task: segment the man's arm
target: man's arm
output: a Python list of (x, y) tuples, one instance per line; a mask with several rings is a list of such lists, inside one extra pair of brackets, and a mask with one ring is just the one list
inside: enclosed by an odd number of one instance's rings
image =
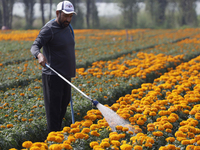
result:
[(41, 52), (40, 50), (46, 43), (50, 41), (52, 37), (52, 33), (50, 28), (46, 26), (44, 26), (41, 30), (38, 36), (34, 42), (31, 48), (31, 50), (30, 50), (33, 56), (38, 59), (39, 64), (43, 66), (44, 68), (45, 66), (45, 64), (48, 63), (47, 60)]

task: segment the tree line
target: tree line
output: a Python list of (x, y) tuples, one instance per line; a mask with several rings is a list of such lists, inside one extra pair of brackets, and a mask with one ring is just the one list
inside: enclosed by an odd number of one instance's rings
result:
[[(121, 28), (173, 28), (177, 26), (182, 27), (180, 26), (198, 27), (198, 17), (196, 11), (196, 2), (199, 0), (110, 0), (108, 1), (117, 3), (121, 11), (120, 20), (121, 18)], [(21, 2), (24, 4), (25, 22), (26, 22), (25, 29), (33, 29), (33, 23), (35, 19), (34, 14), (34, 6), (38, 1), (40, 4), (42, 26), (45, 24), (45, 19), (49, 20), (53, 18), (51, 13), (49, 13), (48, 19), (44, 17), (44, 4), (47, 3), (50, 5), (49, 12), (52, 12), (52, 4), (57, 4), (61, 0), (0, 0), (0, 26), (3, 26), (12, 29), (13, 11), (13, 6), (15, 2)], [(96, 2), (104, 2), (102, 1), (108, 2), (107, 0), (70, 0), (74, 5), (76, 11), (78, 15), (73, 17), (72, 24), (74, 28), (83, 28), (83, 24), (85, 24), (85, 28), (102, 28), (101, 22), (98, 13)], [(145, 6), (145, 10), (146, 16), (139, 15), (140, 11), (140, 7), (141, 1)], [(80, 6), (81, 2), (86, 8), (86, 12), (84, 13)]]

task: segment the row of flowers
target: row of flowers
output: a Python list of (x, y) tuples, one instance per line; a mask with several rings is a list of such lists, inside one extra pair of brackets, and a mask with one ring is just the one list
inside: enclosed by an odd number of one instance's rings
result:
[[(1, 120), (1, 137), (6, 143), (0, 142), (6, 145), (16, 145), (17, 141), (24, 141), (27, 139), (33, 139), (37, 140), (39, 138), (44, 137), (46, 126), (44, 117), (45, 113), (43, 105), (43, 101), (41, 85), (41, 80), (36, 80), (40, 75), (41, 69), (36, 60), (32, 61), (26, 61), (15, 65), (1, 66), (2, 78), (1, 82), (5, 81), (4, 87), (13, 87), (11, 88), (4, 88), (4, 91), (1, 91)], [(131, 88), (135, 88), (139, 87), (141, 83), (160, 75), (164, 73), (166, 69), (170, 70), (175, 66), (188, 58), (181, 55), (174, 57), (160, 54), (160, 47), (165, 47), (162, 51), (163, 53), (167, 53), (166, 51), (173, 53), (176, 51), (167, 49), (168, 45), (161, 45), (153, 49), (148, 49), (144, 51), (151, 54), (137, 53), (129, 54), (112, 61), (101, 61), (93, 63), (91, 67), (85, 70), (83, 68), (77, 69), (77, 77), (72, 82), (85, 92), (103, 103), (111, 104), (111, 103), (115, 102), (116, 98), (120, 96), (125, 92)], [(74, 107), (76, 120), (82, 119), (84, 114), (82, 112), (91, 108), (91, 104), (80, 96), (80, 94), (73, 92)], [(198, 51), (198, 47), (192, 44), (186, 44), (182, 51), (177, 48), (177, 53), (174, 54), (186, 53), (188, 49), (192, 48), (195, 50), (187, 52), (189, 56), (196, 51)], [(66, 117), (68, 120), (71, 118), (69, 109)], [(173, 47), (177, 47), (177, 44), (169, 44)], [(157, 55), (150, 53), (153, 52), (160, 55)], [(5, 137), (10, 137), (6, 139)]]
[[(73, 83), (84, 92), (89, 95), (93, 97), (100, 97), (105, 96), (101, 99), (112, 99), (114, 95), (111, 91), (115, 91), (117, 87), (122, 87), (129, 82), (131, 82), (127, 80), (134, 78), (139, 78), (136, 80), (145, 80), (147, 75), (148, 76), (151, 74), (156, 77), (156, 72), (155, 74), (151, 73), (156, 71), (158, 76), (160, 72), (164, 72), (166, 68), (171, 68), (177, 64), (182, 62), (183, 55), (179, 55), (174, 57), (170, 56), (162, 55), (163, 54), (158, 55), (142, 53), (137, 53), (137, 59), (133, 59), (128, 61), (127, 58), (123, 60), (123, 56), (120, 61), (119, 59), (111, 61), (105, 62), (99, 62), (93, 63), (93, 66), (85, 71), (84, 72), (84, 68), (77, 69), (77, 77), (73, 79)], [(9, 107), (15, 107), (10, 105), (17, 105), (16, 100), (20, 100), (22, 102), (28, 99), (35, 99), (36, 96), (40, 101), (42, 93), (41, 84), (41, 80), (28, 80), (32, 77), (31, 73), (34, 77), (35, 73), (33, 70), (38, 70), (42, 68), (37, 68), (36, 62), (29, 66), (26, 62), (22, 68), (18, 67), (16, 72), (12, 70), (13, 77), (10, 77), (8, 72), (4, 71), (7, 76), (7, 82), (13, 79), (16, 83), (20, 79), (26, 78), (26, 83), (20, 84), (14, 88), (8, 89), (3, 93), (3, 91), (1, 95), (2, 111), (0, 112), (10, 120), (14, 118), (9, 118), (7, 112), (11, 113)], [(83, 97), (74, 93), (72, 96), (76, 101), (74, 102), (82, 102)], [(107, 93), (108, 89), (110, 92), (110, 94)], [(13, 103), (8, 104), (11, 100)], [(131, 83), (129, 86), (133, 86)], [(19, 113), (17, 110), (15, 113)]]
[[(3, 57), (3, 54), (2, 57), (3, 61), (0, 64), (0, 71), (2, 72), (1, 81), (2, 81), (0, 86), (2, 90), (6, 87), (17, 86), (23, 83), (24, 81), (24, 77), (28, 75), (29, 79), (33, 79), (38, 78), (38, 74), (40, 74), (40, 69), (42, 68), (38, 66), (36, 61), (35, 59), (33, 64), (33, 57), (30, 53), (30, 49), (26, 49), (22, 51), (16, 50), (18, 51), (12, 51), (12, 56), (8, 51), (8, 55), (7, 53), (2, 53), (5, 54), (10, 57)], [(180, 42), (171, 44), (165, 44), (157, 45), (156, 47), (143, 50), (143, 49), (139, 50), (148, 53), (152, 52), (156, 54), (163, 53), (168, 55), (169, 54), (173, 55), (184, 54), (186, 53), (190, 55), (192, 54), (196, 55), (196, 53), (198, 53), (199, 44), (194, 42), (197, 41), (197, 38), (193, 38), (189, 40), (192, 42), (193, 40), (193, 43), (187, 43), (187, 39)], [(91, 50), (92, 54), (85, 52), (87, 51), (82, 51), (76, 52), (77, 60), (77, 68), (81, 67), (85, 68), (89, 65), (92, 65), (92, 63), (101, 58), (98, 57), (108, 57), (105, 59), (115, 58), (120, 55), (116, 52), (112, 54), (108, 55), (107, 53), (101, 53), (101, 55), (96, 55), (93, 50)], [(129, 55), (122, 60), (126, 59), (130, 59), (135, 57), (136, 55), (133, 50), (134, 55), (133, 53), (131, 57), (129, 57)], [(131, 51), (127, 47), (123, 47), (125, 53)], [(14, 65), (6, 65), (6, 62), (12, 62), (10, 63)], [(108, 48), (112, 51), (117, 48), (110, 48), (112, 47)], [(98, 50), (98, 54), (102, 51)], [(131, 46), (135, 47), (134, 45)], [(120, 47), (119, 45), (118, 48)], [(18, 57), (21, 56), (20, 58)], [(9, 59), (4, 59), (7, 58)]]
[[(84, 31), (75, 30), (76, 51), (77, 61), (78, 67), (87, 67), (86, 65), (90, 64), (97, 60), (108, 60), (112, 57), (113, 58), (119, 57), (120, 55), (125, 54), (134, 50), (143, 49), (147, 47), (150, 47), (168, 42), (172, 42), (178, 40), (197, 34), (199, 29), (172, 30), (149, 30), (137, 29), (135, 30), (120, 30), (115, 31), (109, 30), (90, 30), (90, 33), (88, 30)], [(35, 39), (39, 32), (38, 30), (16, 31), (10, 31), (5, 32), (3, 31), (0, 32), (0, 37), (7, 37), (11, 40), (17, 40), (15, 41), (6, 41), (0, 38), (1, 46), (0, 50), (1, 56), (0, 55), (1, 64), (6, 64), (14, 62), (18, 62), (27, 60), (31, 60), (33, 58), (30, 53), (30, 48), (34, 39)], [(132, 41), (128, 42), (127, 40), (127, 36), (132, 37)], [(17, 36), (18, 35), (19, 40), (15, 39)], [(80, 38), (84, 36), (86, 38)], [(92, 38), (96, 36), (96, 39)], [(82, 33), (87, 33), (85, 35)]]
[[(64, 127), (62, 131), (58, 132), (50, 132), (45, 141), (46, 142), (36, 142), (26, 141), (21, 145), (26, 149), (48, 149), (52, 150), (73, 149), (85, 149), (102, 150), (106, 149), (123, 150), (143, 150), (141, 149), (163, 150), (167, 149), (178, 150), (184, 149), (189, 150), (196, 150), (200, 148), (200, 117), (199, 113), (200, 107), (199, 108), (200, 94), (199, 95), (200, 87), (200, 77), (199, 73), (200, 69), (200, 55), (190, 61), (179, 65), (174, 69), (154, 80), (154, 83), (145, 83), (141, 85), (141, 88), (133, 89), (131, 93), (121, 97), (111, 106), (105, 105), (105, 107), (111, 109), (124, 119), (129, 121), (130, 123), (124, 126), (117, 125), (115, 131), (112, 131), (108, 123), (103, 116), (101, 111), (97, 109), (93, 109), (87, 112), (87, 114), (82, 121), (77, 121), (69, 126)], [(115, 118), (113, 118), (113, 122), (115, 122)]]
[[(94, 63), (91, 68), (84, 72), (84, 68), (77, 69), (78, 76), (72, 82), (79, 87), (82, 91), (94, 97), (104, 103), (113, 103), (115, 98), (123, 94), (118, 92), (126, 92), (128, 87), (139, 86), (142, 79), (144, 80), (153, 72), (157, 72), (158, 75), (167, 68), (174, 67), (174, 63), (180, 63), (184, 56), (177, 56), (173, 58), (172, 56), (159, 55), (140, 53), (138, 53), (137, 58), (130, 61), (122, 61), (117, 60), (112, 62), (110, 61), (102, 63), (100, 64), (103, 66), (97, 65), (101, 63)], [(1, 133), (2, 138), (8, 134), (8, 132), (11, 137), (16, 134), (15, 129), (17, 128), (21, 129), (16, 133), (23, 136), (28, 127), (36, 133), (37, 133), (38, 128), (34, 129), (33, 125), (37, 124), (40, 128), (40, 132), (45, 133), (45, 113), (43, 105), (43, 101), (41, 85), (41, 80), (34, 80), (32, 81), (27, 81), (27, 83), (22, 83), (26, 86), (21, 85), (21, 87), (12, 88), (1, 94), (1, 118), (2, 122), (5, 122), (1, 125), (2, 135)], [(83, 117), (84, 113), (80, 113), (86, 110), (91, 109), (91, 104), (80, 95), (73, 92), (72, 96), (74, 101), (74, 111), (76, 115), (76, 120), (79, 120)], [(13, 124), (13, 130), (8, 127), (7, 124)], [(70, 119), (70, 113), (68, 110), (68, 119)], [(23, 69), (30, 67), (27, 65), (25, 65)], [(139, 69), (143, 68), (142, 73)], [(147, 64), (147, 60), (152, 60), (150, 61)], [(154, 73), (151, 77), (156, 76)], [(133, 82), (133, 80), (135, 80), (135, 86)], [(39, 69), (37, 68), (33, 68), (34, 70)], [(107, 63), (109, 64), (107, 69)], [(126, 88), (124, 87), (129, 86)]]
[[(83, 80), (82, 82), (80, 77), (74, 80), (75, 84), (79, 86), (79, 88), (88, 94), (96, 96), (97, 93), (99, 93), (99, 97), (105, 96), (103, 97), (104, 103), (107, 102), (107, 98), (112, 99), (114, 94), (108, 95), (107, 92), (112, 93), (118, 87), (124, 88), (127, 83), (126, 81), (128, 76), (126, 74), (119, 76), (120, 74), (112, 74), (116, 72), (116, 71), (121, 72), (122, 69), (131, 76), (138, 73), (134, 72), (131, 72), (132, 67), (136, 66), (135, 70), (140, 70), (136, 67), (143, 67), (144, 70), (141, 75), (139, 72), (138, 77), (143, 76), (145, 72), (158, 71), (164, 67), (167, 61), (168, 62), (174, 61), (172, 62), (180, 63), (180, 58), (182, 59), (183, 56), (179, 56), (174, 58), (170, 56), (166, 56), (161, 54), (156, 56), (152, 54), (138, 53), (138, 59), (133, 59), (131, 62), (127, 61), (122, 62), (128, 65), (129, 64), (131, 68), (129, 69), (119, 63), (118, 61), (106, 62), (110, 64), (107, 69), (106, 66), (108, 66), (102, 63), (103, 67), (99, 65), (101, 63), (94, 63), (92, 68), (96, 67), (105, 68), (103, 73), (97, 68), (95, 69), (89, 69), (84, 73), (82, 68), (77, 70), (78, 74), (84, 78), (87, 82), (84, 86)], [(41, 80), (35, 81), (31, 84), (25, 88), (16, 88), (6, 91), (2, 97), (4, 96), (2, 103), (5, 105), (1, 106), (3, 119), (7, 119), (11, 121), (6, 123), (8, 124), (12, 123), (17, 125), (24, 124), (29, 126), (33, 123), (38, 123), (44, 125), (45, 120), (40, 121), (44, 115), (44, 111), (43, 102), (41, 97), (42, 93), (41, 88)], [(83, 106), (89, 106), (88, 101), (83, 102), (83, 98), (76, 94), (72, 98), (76, 100), (75, 103), (75, 113), (79, 114), (84, 110)], [(5, 124), (1, 126), (3, 132), (7, 125)], [(147, 71), (151, 68), (156, 68), (159, 70), (153, 70)], [(102, 77), (101, 78), (97, 77), (99, 73), (99, 75), (103, 74)], [(115, 80), (112, 80), (114, 76), (118, 76)], [(37, 108), (40, 110), (32, 110), (32, 108)], [(84, 87), (86, 90), (91, 89), (91, 91), (84, 91)], [(147, 63), (148, 58), (152, 62)], [(104, 83), (101, 83), (103, 79), (105, 81), (108, 81)], [(22, 105), (23, 102), (26, 102), (26, 105)], [(6, 132), (1, 135), (7, 134), (7, 129)], [(29, 103), (27, 103), (27, 99), (29, 99)], [(76, 120), (80, 120), (81, 116)], [(43, 130), (45, 130), (45, 126), (43, 126)], [(90, 78), (91, 83), (88, 82)], [(158, 66), (157, 64), (163, 64)], [(109, 74), (108, 70), (110, 70), (110, 74)], [(11, 103), (5, 103), (11, 101)], [(130, 65), (132, 63), (134, 66)], [(125, 79), (123, 83), (123, 78)], [(76, 84), (80, 82), (81, 84)], [(85, 87), (86, 85), (90, 87)], [(137, 64), (140, 63), (140, 65)], [(99, 79), (100, 80), (94, 80)], [(38, 85), (35, 84), (38, 83)], [(129, 85), (132, 86), (132, 84)], [(87, 105), (84, 104), (87, 103)]]

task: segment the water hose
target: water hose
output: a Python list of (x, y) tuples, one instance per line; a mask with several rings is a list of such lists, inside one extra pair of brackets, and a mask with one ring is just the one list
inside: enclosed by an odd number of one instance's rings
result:
[(52, 68), (47, 64), (46, 65), (46, 66), (60, 77), (70, 85), (76, 90), (89, 100), (93, 103), (93, 105), (97, 107), (105, 118), (111, 128), (112, 131), (116, 131), (116, 126), (119, 125), (124, 127), (128, 127), (130, 131), (133, 131), (134, 133), (134, 129), (129, 125), (129, 122), (120, 116), (111, 109), (105, 106), (104, 106), (97, 101), (92, 99), (80, 90), (69, 81), (66, 79)]
[(69, 81), (61, 75), (51, 67), (47, 64), (44, 64), (55, 73), (66, 82), (76, 90), (80, 93), (86, 98), (91, 101), (94, 105), (94, 106), (98, 106), (97, 105), (99, 102), (95, 100), (92, 99), (84, 93)]

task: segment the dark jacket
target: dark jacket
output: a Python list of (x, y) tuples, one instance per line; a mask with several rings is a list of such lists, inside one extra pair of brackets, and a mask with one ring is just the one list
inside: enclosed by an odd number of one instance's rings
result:
[[(46, 24), (46, 25), (42, 27), (38, 36), (34, 42), (31, 48), (31, 52), (36, 59), (38, 57), (37, 56), (40, 52), (40, 50), (43, 46), (43, 54), (46, 58), (49, 65), (57, 71), (57, 72), (66, 77), (75, 77), (76, 68), (75, 53), (75, 42), (69, 27), (63, 28), (61, 28), (59, 24), (55, 21), (51, 21)], [(49, 68), (45, 67), (42, 69), (42, 73), (49, 75), (54, 75), (56, 74), (49, 69)]]

